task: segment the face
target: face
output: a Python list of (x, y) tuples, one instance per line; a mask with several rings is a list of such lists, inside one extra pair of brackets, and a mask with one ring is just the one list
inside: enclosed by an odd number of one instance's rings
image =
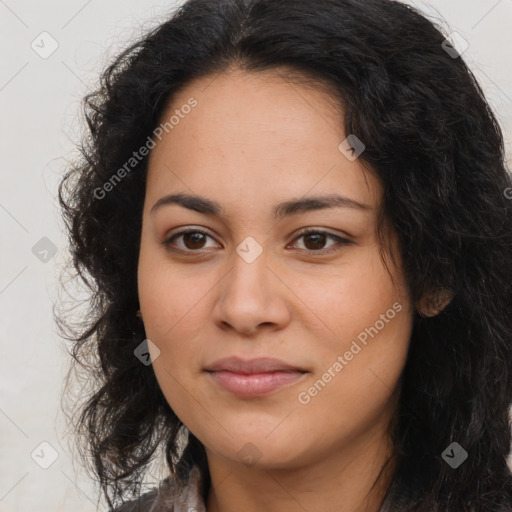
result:
[[(275, 71), (256, 74), (236, 70), (193, 82), (176, 95), (162, 119), (175, 118), (150, 152), (138, 272), (139, 300), (147, 337), (152, 342), (153, 370), (169, 405), (210, 454), (238, 463), (248, 459), (261, 467), (284, 468), (319, 460), (381, 433), (394, 413), (393, 395), (406, 358), (412, 324), (411, 308), (398, 257), (396, 266), (383, 264), (376, 228), (376, 214), (382, 191), (376, 177), (365, 169), (361, 160), (349, 158), (338, 148), (346, 136), (341, 129), (343, 112), (332, 97), (320, 90), (286, 82)], [(276, 358), (299, 370), (244, 376), (231, 371), (206, 372), (215, 361), (232, 356), (246, 360), (265, 357)], [(201, 197), (202, 201), (160, 201), (163, 197), (177, 194)], [(337, 202), (327, 204), (334, 195), (340, 196)], [(391, 250), (397, 250), (391, 237)]]

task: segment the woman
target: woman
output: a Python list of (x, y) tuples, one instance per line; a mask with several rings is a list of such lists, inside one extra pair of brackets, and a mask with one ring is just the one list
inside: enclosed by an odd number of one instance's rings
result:
[[(82, 148), (83, 157), (63, 179), (59, 191), (76, 268), (92, 289), (91, 312), (72, 336), (75, 360), (97, 378), (81, 408), (76, 427), (84, 436), (84, 458), (90, 455), (109, 505), (120, 510), (228, 511), (487, 512), (512, 511), (512, 477), (506, 460), (511, 442), (509, 410), (512, 399), (512, 205), (501, 131), (476, 81), (449, 40), (413, 8), (388, 0), (189, 0), (166, 22), (121, 54), (103, 74), (100, 89), (84, 100), (90, 135)], [(170, 475), (154, 491), (140, 495), (140, 481), (163, 446)]]

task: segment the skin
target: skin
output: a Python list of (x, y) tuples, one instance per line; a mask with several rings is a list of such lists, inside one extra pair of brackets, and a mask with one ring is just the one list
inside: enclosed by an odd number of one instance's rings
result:
[[(409, 344), (413, 312), (398, 257), (388, 271), (382, 262), (376, 228), (376, 211), (382, 196), (381, 185), (360, 159), (351, 162), (337, 148), (346, 137), (341, 127), (342, 109), (326, 91), (284, 81), (282, 72), (247, 73), (233, 68), (221, 74), (192, 82), (171, 100), (165, 119), (194, 96), (199, 104), (157, 143), (150, 153), (138, 272), (139, 300), (147, 336), (161, 352), (152, 351), (154, 372), (171, 409), (205, 446), (212, 483), (206, 504), (208, 512), (246, 511), (291, 512), (378, 512), (392, 475), (393, 462), (374, 489), (370, 490), (390, 452), (389, 425), (396, 416), (396, 395)], [(266, 356), (279, 358), (309, 371), (297, 383), (262, 397), (240, 398), (216, 386), (203, 368), (217, 359), (234, 355), (246, 358)], [(402, 309), (345, 365), (306, 405), (297, 396), (312, 387), (365, 329), (373, 325), (397, 302)], [(276, 203), (335, 192), (366, 205), (367, 209), (341, 207), (299, 212), (276, 222), (271, 213)], [(172, 203), (149, 213), (158, 199), (170, 193), (198, 194), (220, 203), (224, 216), (200, 213)], [(261, 245), (261, 255), (249, 264), (235, 250), (250, 235)], [(168, 247), (161, 243), (185, 227), (207, 230), (209, 236), (197, 239), (179, 237)], [(298, 230), (309, 226), (349, 240), (347, 245), (334, 239), (299, 237)], [(238, 452), (254, 454), (253, 463), (244, 462)], [(391, 235), (390, 250), (397, 251), (395, 239)], [(174, 252), (173, 246), (189, 253)]]

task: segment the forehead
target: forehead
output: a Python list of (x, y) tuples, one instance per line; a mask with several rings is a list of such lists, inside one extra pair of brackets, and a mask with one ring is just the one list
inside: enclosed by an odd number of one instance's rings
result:
[[(162, 135), (151, 152), (148, 169), (147, 191), (151, 196), (178, 187), (200, 194), (216, 192), (229, 196), (235, 194), (242, 198), (257, 191), (269, 198), (281, 191), (297, 197), (303, 196), (312, 188), (334, 191), (342, 185), (344, 195), (352, 194), (354, 200), (367, 203), (373, 200), (368, 181), (372, 177), (366, 173), (361, 161), (349, 161), (339, 150), (340, 142), (344, 140), (342, 104), (323, 86), (315, 86), (313, 82), (301, 83), (296, 77), (290, 81), (279, 71), (251, 73), (234, 70), (191, 82), (173, 97), (162, 117), (163, 123), (173, 116), (180, 121)], [(193, 108), (182, 108), (192, 101), (196, 102)]]

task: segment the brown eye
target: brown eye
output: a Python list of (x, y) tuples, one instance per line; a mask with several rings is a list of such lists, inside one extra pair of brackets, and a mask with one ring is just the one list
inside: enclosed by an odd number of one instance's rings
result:
[(199, 249), (203, 247), (206, 238), (204, 234), (199, 232), (188, 232), (183, 235), (183, 242), (185, 246), (189, 249)]
[[(301, 250), (312, 253), (325, 254), (330, 252), (340, 250), (342, 246), (354, 244), (350, 240), (321, 230), (308, 229), (299, 234), (295, 240), (295, 241), (302, 240), (303, 247), (299, 247)], [(330, 239), (338, 243), (333, 243), (327, 247), (324, 246)]]
[(307, 249), (316, 250), (322, 249), (326, 242), (327, 236), (323, 233), (312, 233), (310, 234), (303, 235), (304, 243)]
[[(207, 233), (197, 229), (189, 229), (174, 234), (169, 238), (162, 242), (162, 244), (172, 250), (180, 252), (198, 252), (203, 249), (208, 248), (205, 244), (206, 244), (209, 238), (213, 240), (213, 238)], [(176, 242), (181, 240), (181, 244)]]

